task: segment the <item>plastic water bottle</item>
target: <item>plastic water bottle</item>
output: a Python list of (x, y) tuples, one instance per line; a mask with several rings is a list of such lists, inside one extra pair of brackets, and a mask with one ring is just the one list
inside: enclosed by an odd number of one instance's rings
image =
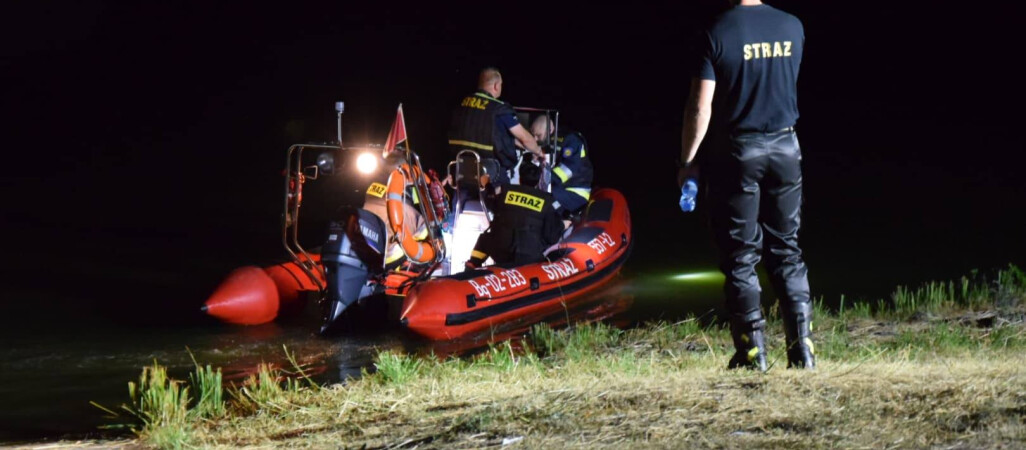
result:
[(681, 195), (679, 203), (680, 207), (683, 212), (690, 212), (695, 209), (698, 190), (698, 188), (696, 180), (692, 178), (687, 178), (684, 183), (681, 189)]
[(453, 214), (451, 211), (443, 218), (441, 226), (443, 232), (451, 232), (452, 230), (454, 220), (453, 219)]

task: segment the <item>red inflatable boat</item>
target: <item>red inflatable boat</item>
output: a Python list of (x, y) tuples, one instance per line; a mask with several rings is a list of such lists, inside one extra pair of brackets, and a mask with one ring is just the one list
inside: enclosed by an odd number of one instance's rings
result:
[[(406, 149), (313, 144), (299, 144), (289, 147), (286, 160), (282, 220), (282, 243), (291, 261), (263, 268), (248, 266), (231, 273), (204, 305), (206, 313), (233, 324), (261, 324), (302, 310), (311, 297), (321, 304), (321, 332), (364, 321), (352, 318), (361, 311), (376, 311), (416, 334), (435, 340), (448, 340), (478, 335), (512, 324), (519, 326), (587, 305), (588, 298), (617, 275), (629, 254), (633, 239), (630, 215), (624, 197), (614, 189), (593, 190), (588, 206), (572, 224), (559, 243), (546, 251), (544, 262), (520, 266), (494, 265), (463, 273), (463, 267), (479, 234), (489, 227), (490, 215), (484, 208), (480, 192), (471, 195), (485, 175), (497, 169), (471, 151), (464, 151), (447, 168), (453, 185), (460, 186), (460, 200), (452, 203), (442, 188), (440, 177), (423, 169), (416, 154)], [(308, 181), (340, 174), (357, 181), (361, 207), (346, 207), (330, 222), (327, 239), (316, 252), (304, 249), (298, 237), (303, 188)], [(340, 186), (337, 179), (325, 185)], [(552, 110), (533, 110), (550, 115)]]
[(312, 277), (306, 274), (299, 263), (293, 262), (280, 263), (263, 268), (248, 266), (237, 269), (227, 276), (201, 309), (208, 314), (228, 323), (244, 325), (255, 325), (269, 322), (280, 316), (298, 313), (305, 305), (306, 296), (318, 293), (325, 284), (318, 254), (311, 254), (311, 262), (306, 265), (316, 269), (311, 271)]
[(486, 330), (498, 324), (524, 316), (546, 315), (563, 310), (578, 302), (616, 276), (629, 254), (632, 240), (631, 222), (625, 199), (619, 192), (611, 189), (600, 189), (594, 193), (582, 220), (568, 236), (546, 253), (550, 262), (515, 267), (487, 267), (446, 277), (435, 278), (414, 286), (405, 297), (400, 321), (406, 328), (425, 337), (438, 340), (459, 338)]

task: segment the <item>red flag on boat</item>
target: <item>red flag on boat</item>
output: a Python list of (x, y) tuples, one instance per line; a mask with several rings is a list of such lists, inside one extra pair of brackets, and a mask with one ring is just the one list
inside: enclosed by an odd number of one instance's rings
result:
[(402, 107), (401, 103), (398, 108), (397, 115), (389, 133), (383, 149), (383, 156), (387, 156), (391, 152), (395, 150), (396, 145), (405, 141), (407, 137)]

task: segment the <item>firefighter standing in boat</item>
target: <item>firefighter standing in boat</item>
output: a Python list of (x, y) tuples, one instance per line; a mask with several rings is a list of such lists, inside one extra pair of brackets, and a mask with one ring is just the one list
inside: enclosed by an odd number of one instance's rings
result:
[[(489, 229), (480, 235), (466, 267), (469, 270), (480, 267), (489, 256), (497, 264), (512, 263), (516, 265), (530, 264), (544, 260), (544, 250), (560, 241), (563, 230), (563, 224), (553, 205), (554, 201), (551, 195), (535, 187), (540, 180), (542, 169), (534, 164), (525, 160), (520, 164), (519, 173), (521, 185), (508, 185), (500, 187), (495, 197), (485, 197), (490, 210), (494, 212), (494, 218)], [(487, 188), (485, 192), (496, 192)]]
[(516, 165), (519, 159), (517, 148), (518, 144), (538, 157), (544, 157), (541, 149), (533, 137), (519, 122), (512, 106), (499, 100), (502, 92), (503, 83), (501, 74), (497, 69), (490, 67), (481, 71), (476, 92), (463, 98), (453, 114), (449, 134), (449, 147), (453, 158), (462, 150), (472, 150), (478, 153), (482, 159), (495, 159), (500, 167), (499, 173), (490, 174), (491, 181), (498, 186), (508, 185), (510, 172)]
[(724, 292), (736, 352), (727, 367), (767, 370), (764, 334), (765, 323), (760, 306), (760, 286), (755, 266), (764, 255), (785, 328), (788, 367), (811, 368), (815, 365), (811, 330), (812, 312), (806, 266), (797, 239), (802, 198), (801, 153), (793, 127), (798, 117), (796, 84), (804, 45), (804, 27), (796, 17), (755, 0), (741, 0), (719, 17), (704, 36), (699, 67), (691, 83), (683, 130), (683, 145), (677, 182), (681, 184), (697, 175), (692, 162), (707, 131), (713, 148), (707, 165), (709, 206), (713, 232), (726, 278)]
[[(588, 159), (585, 138), (579, 133), (570, 131), (557, 138), (558, 165), (552, 169), (553, 178), (551, 192), (557, 203), (556, 210), (564, 217), (574, 214), (581, 210), (589, 202), (593, 176), (593, 168), (589, 157)], [(553, 131), (553, 122), (547, 115), (541, 115), (532, 122), (531, 131), (534, 137), (540, 142), (546, 142)]]

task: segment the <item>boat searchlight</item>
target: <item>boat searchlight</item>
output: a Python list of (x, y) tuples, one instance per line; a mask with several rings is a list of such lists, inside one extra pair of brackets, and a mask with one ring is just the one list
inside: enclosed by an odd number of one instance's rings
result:
[(369, 152), (364, 152), (359, 155), (356, 161), (357, 170), (362, 174), (371, 174), (377, 169), (378, 163), (378, 158), (373, 154)]

